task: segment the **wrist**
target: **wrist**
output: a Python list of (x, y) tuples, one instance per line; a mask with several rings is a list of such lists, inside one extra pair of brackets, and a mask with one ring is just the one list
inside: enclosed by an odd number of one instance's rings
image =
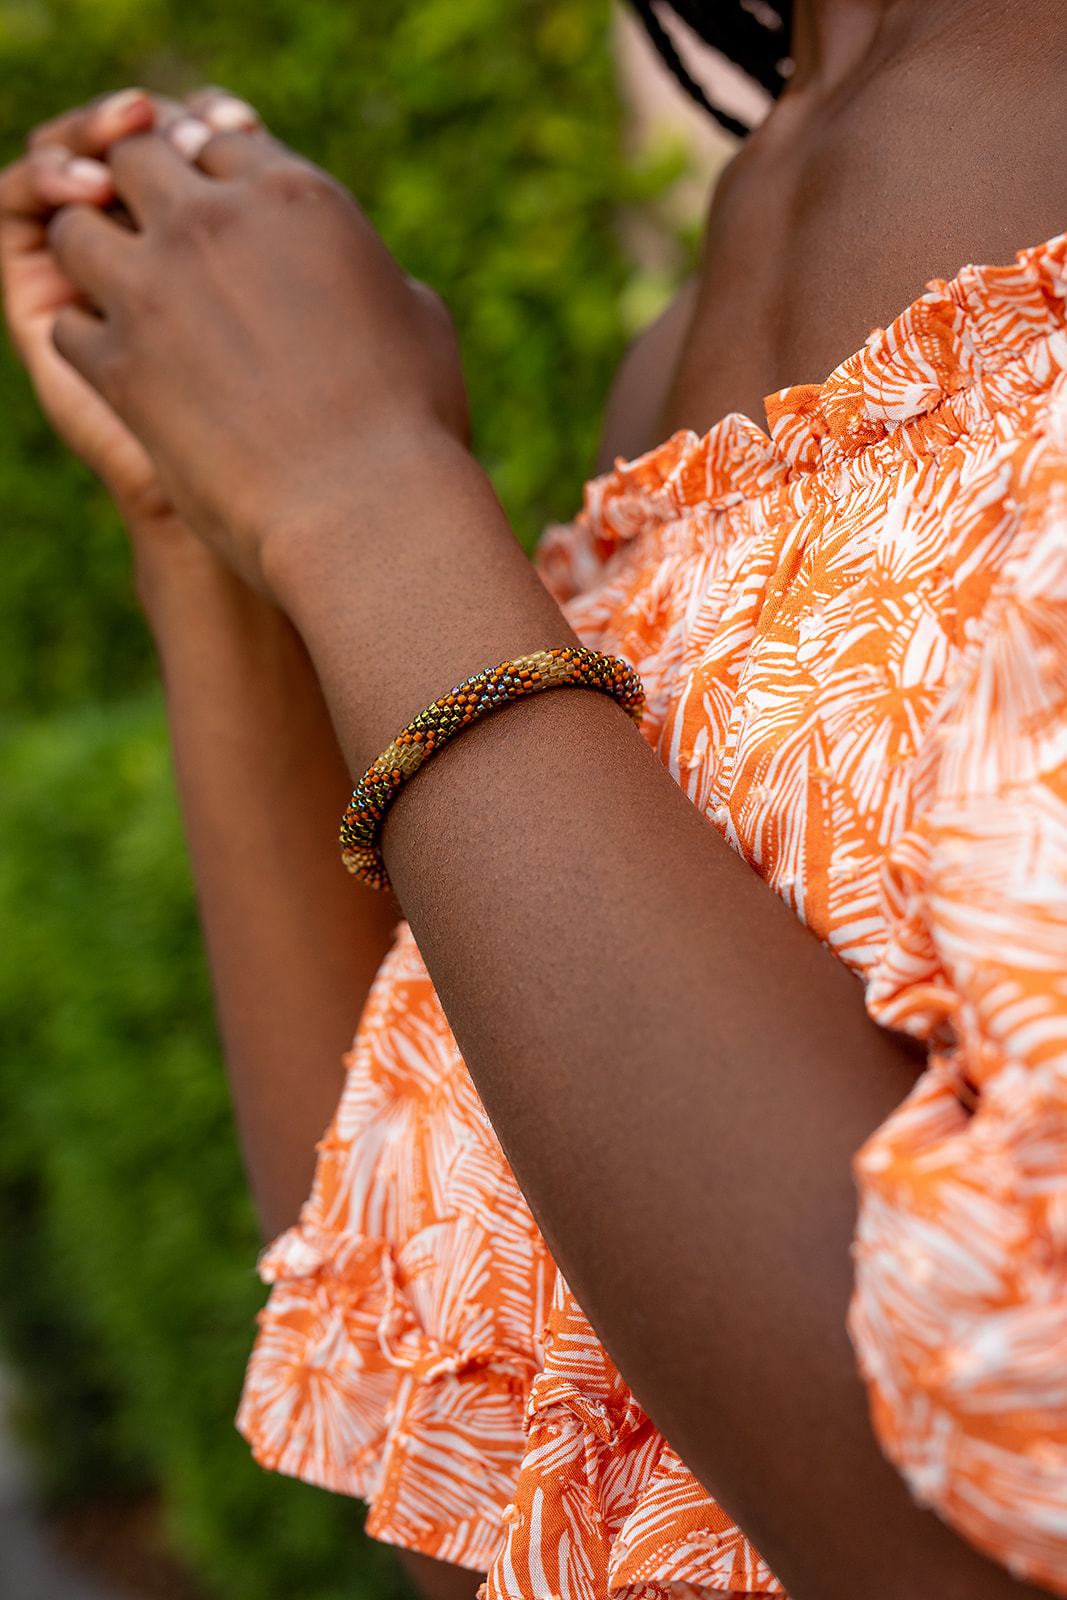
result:
[(350, 771), (358, 775), (411, 717), (455, 683), (497, 661), (553, 646), (576, 643), (575, 635), (516, 540), (485, 472), (455, 438), (420, 437), (415, 448), (385, 458), (381, 470), (354, 476), (352, 487), (298, 522), (281, 527), (260, 548), (265, 582), (303, 639), (324, 690)]
[(124, 517), (130, 541), (135, 592), (151, 631), (158, 636), (185, 621), (209, 598), (246, 587), (219, 557), (174, 513), (147, 518)]
[[(426, 560), (434, 560), (437, 546), (447, 547), (450, 520), (474, 497), (496, 501), (484, 470), (457, 436), (431, 423), (392, 430), (347, 450), (337, 470), (326, 468), (317, 473), (315, 491), (303, 493), (300, 503), (276, 509), (259, 532), (259, 568), (265, 590), (295, 620), (308, 593), (331, 567), (350, 580), (357, 565), (370, 577), (411, 534), (425, 541), (428, 508), (434, 507), (435, 539), (423, 547)], [(496, 506), (500, 523), (506, 528), (502, 511)]]

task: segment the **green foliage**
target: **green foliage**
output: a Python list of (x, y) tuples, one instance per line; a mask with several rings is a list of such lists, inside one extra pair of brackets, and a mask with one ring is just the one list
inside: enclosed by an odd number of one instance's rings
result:
[[(107, 498), (53, 440), (13, 359), (0, 356), (0, 696), (5, 712), (0, 789), (0, 1339), (20, 1375), (25, 1423), (51, 1494), (70, 1498), (105, 1487), (151, 1487), (161, 1494), (175, 1542), (211, 1591), (236, 1600), (328, 1600), (391, 1592), (395, 1581), (381, 1552), (360, 1540), (354, 1505), (258, 1471), (230, 1425), (261, 1292), (252, 1271), (257, 1243), (235, 1148), (172, 787), (152, 652), (131, 595), (125, 544)], [(273, 130), (349, 182), (403, 263), (444, 292), (461, 328), (480, 452), (524, 541), (574, 505), (590, 465), (601, 400), (622, 337), (624, 273), (613, 224), (618, 201), (634, 191), (618, 162), (605, 0), (413, 0), (399, 6), (328, 0), (0, 0), (0, 160), (14, 155), (31, 124), (97, 93), (135, 82), (176, 93), (203, 81), (225, 82), (259, 106)]]
[(0, 856), (0, 1036), (0, 1170), (2, 1322), (5, 1343), (19, 1370), (28, 1422), (52, 1495), (69, 1496), (132, 1485), (160, 1485), (176, 1545), (227, 1596), (329, 1596), (389, 1593), (388, 1569), (380, 1554), (358, 1540), (354, 1506), (259, 1472), (230, 1425), (260, 1291), (251, 1270), (258, 1242), (239, 1166), (210, 1007), (158, 698), (150, 693), (125, 705), (71, 712), (6, 738), (0, 833), (18, 846)]

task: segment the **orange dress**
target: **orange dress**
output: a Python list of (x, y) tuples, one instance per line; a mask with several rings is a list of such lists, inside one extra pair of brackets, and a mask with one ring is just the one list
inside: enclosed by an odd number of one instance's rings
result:
[[(701, 438), (686, 432), (589, 484), (577, 522), (545, 535), (540, 568), (585, 643), (632, 660), (649, 691), (643, 733), (695, 805), (863, 983), (871, 1016), (928, 1044), (928, 1066), (914, 1092), (856, 1156), (860, 1201), (851, 1328), (879, 1439), (917, 1497), (1010, 1570), (1067, 1596), (1067, 235), (994, 268), (965, 268), (952, 283), (939, 282), (821, 384), (790, 388), (768, 399), (769, 433), (733, 414)], [(782, 1594), (774, 1575), (642, 1412), (554, 1267), (480, 1104), (409, 930), (403, 928), (375, 983), (349, 1057), (346, 1086), (300, 1223), (265, 1251), (261, 1273), (270, 1286), (238, 1420), (263, 1465), (367, 1500), (376, 1537), (486, 1572), (489, 1600)]]

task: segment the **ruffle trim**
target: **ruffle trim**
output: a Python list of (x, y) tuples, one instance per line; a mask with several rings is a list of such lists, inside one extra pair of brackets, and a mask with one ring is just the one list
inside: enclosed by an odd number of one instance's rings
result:
[(260, 1275), (273, 1291), (263, 1312), (236, 1423), (260, 1466), (367, 1502), (367, 1532), (377, 1539), (485, 1573), (500, 1548), (503, 1510), (512, 1493), (523, 1446), (523, 1409), (536, 1366), (534, 1355), (481, 1343), (454, 1349), (426, 1335), (396, 1255), (386, 1241), (320, 1228), (305, 1221), (279, 1237), (260, 1257)]
[(974, 424), (976, 411), (1046, 385), (1051, 367), (1067, 368), (1067, 238), (1066, 234), (1021, 252), (1008, 266), (965, 266), (953, 280), (937, 280), (886, 328), (873, 329), (863, 348), (839, 365), (823, 383), (791, 386), (766, 397), (767, 431), (740, 413), (730, 413), (702, 437), (686, 429), (632, 462), (618, 459), (613, 470), (589, 482), (581, 522), (601, 563), (622, 543), (658, 522), (672, 521), (693, 511), (724, 509), (826, 468), (858, 467), (864, 454), (885, 441), (909, 456), (953, 440)]
[[(712, 1499), (706, 1496), (627, 1391), (580, 1385), (554, 1371), (538, 1370), (538, 1356), (484, 1345), (449, 1349), (422, 1329), (393, 1250), (384, 1242), (304, 1222), (281, 1236), (261, 1256), (260, 1275), (271, 1286), (236, 1423), (261, 1466), (368, 1503), (367, 1532), (375, 1539), (486, 1573), (489, 1600), (552, 1600), (565, 1591), (575, 1600), (603, 1600), (603, 1570), (610, 1593), (656, 1600), (698, 1600), (699, 1595), (781, 1596), (784, 1592), (748, 1541)], [(573, 1570), (548, 1574), (542, 1567), (547, 1548), (574, 1562)], [(575, 1538), (542, 1541), (543, 1528), (575, 1523)], [(589, 1570), (590, 1530), (603, 1550), (604, 1566)]]
[[(603, 1549), (608, 1594), (648, 1600), (679, 1600), (711, 1594), (739, 1597), (784, 1596), (784, 1591), (748, 1540), (711, 1497), (706, 1495), (630, 1394), (620, 1405), (593, 1399), (570, 1379), (546, 1370), (534, 1382), (527, 1408), (528, 1445), (516, 1502), (505, 1510), (506, 1538), (485, 1585), (485, 1600), (555, 1600), (563, 1593), (575, 1600), (603, 1600), (604, 1591), (588, 1564), (589, 1522), (596, 1527)], [(545, 1572), (541, 1561), (558, 1551), (559, 1571)], [(553, 1525), (558, 1537), (546, 1540), (541, 1532), (546, 1525)]]

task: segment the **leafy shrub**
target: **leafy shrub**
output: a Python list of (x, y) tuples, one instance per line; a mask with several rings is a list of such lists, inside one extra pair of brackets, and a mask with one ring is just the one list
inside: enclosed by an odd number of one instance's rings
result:
[(331, 1596), (380, 1593), (388, 1568), (356, 1538), (357, 1516), (351, 1504), (259, 1472), (230, 1424), (260, 1290), (251, 1269), (258, 1243), (239, 1165), (211, 1013), (158, 698), (151, 693), (121, 706), (70, 712), (7, 737), (0, 805), (0, 833), (15, 845), (0, 857), (0, 1036), (0, 1170), (2, 1318), (5, 1341), (20, 1373), (31, 1433), (51, 1494), (66, 1497), (143, 1485), (161, 1487), (175, 1545), (228, 1596)]

